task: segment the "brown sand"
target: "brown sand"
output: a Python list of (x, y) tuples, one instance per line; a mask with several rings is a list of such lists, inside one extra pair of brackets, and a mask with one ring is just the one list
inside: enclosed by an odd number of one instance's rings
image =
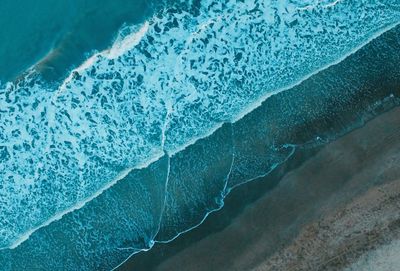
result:
[(288, 173), (274, 190), (247, 207), (234, 219), (230, 225), (195, 242), (162, 261), (155, 269), (160, 270), (291, 270), (342, 270), (344, 266), (354, 261), (363, 253), (391, 240), (399, 237), (400, 219), (400, 109), (397, 108), (381, 115), (355, 131), (326, 146), (314, 156), (298, 168)]

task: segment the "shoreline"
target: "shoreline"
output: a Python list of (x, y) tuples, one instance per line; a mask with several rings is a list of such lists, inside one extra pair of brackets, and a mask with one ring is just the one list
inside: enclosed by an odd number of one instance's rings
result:
[[(399, 104), (398, 94), (399, 90), (398, 70), (395, 64), (399, 56), (396, 52), (399, 28), (396, 28), (368, 45), (341, 63), (326, 70), (311, 78), (295, 88), (271, 97), (260, 107), (242, 119), (233, 127), (240, 135), (233, 140), (242, 140), (248, 142), (246, 149), (239, 149), (239, 156), (235, 156), (236, 161), (242, 159), (244, 164), (263, 159), (276, 153), (270, 150), (271, 144), (278, 147), (288, 144), (303, 148), (295, 153), (287, 162), (280, 165), (267, 176), (236, 188), (225, 199), (225, 206), (220, 211), (210, 214), (203, 224), (168, 244), (155, 244), (151, 250), (137, 254), (120, 266), (119, 270), (154, 270), (180, 253), (201, 240), (213, 235), (217, 232), (223, 231), (241, 211), (265, 194), (271, 194), (284, 175), (308, 160), (321, 149), (347, 137), (356, 131), (365, 129), (369, 123), (381, 118)], [(381, 50), (388, 50), (388, 57), (378, 57)], [(267, 154), (258, 154), (260, 149), (267, 149)], [(254, 157), (246, 155), (255, 153)], [(320, 164), (321, 169), (327, 165)], [(220, 243), (226, 242), (221, 238)], [(341, 90), (348, 90), (347, 94)], [(247, 177), (243, 175), (238, 177)]]
[[(378, 266), (385, 251), (400, 248), (400, 30), (399, 13), (389, 4), (368, 3), (364, 5), (349, 3), (331, 10), (339, 0), (302, 14), (296, 3), (288, 5), (255, 3), (210, 3), (196, 11), (196, 3), (182, 3), (188, 10), (168, 6), (176, 0), (124, 3), (111, 2), (100, 7), (91, 0), (74, 11), (76, 16), (66, 24), (47, 26), (58, 30), (56, 37), (46, 36), (46, 31), (34, 31), (47, 49), (47, 38), (54, 40), (48, 53), (31, 67), (0, 86), (3, 95), (5, 143), (0, 149), (6, 183), (2, 192), (4, 205), (0, 233), (0, 263), (7, 270), (31, 269), (36, 270), (166, 270), (199, 271), (206, 270), (301, 271), (366, 271), (365, 266)], [(263, 25), (264, 10), (276, 10), (272, 24)], [(31, 58), (35, 52), (17, 50), (17, 45), (14, 51)], [(165, 7), (165, 12), (156, 12), (155, 7)], [(386, 257), (396, 267), (397, 259)]]
[[(268, 99), (274, 99), (276, 95), (298, 88), (315, 76), (333, 68), (341, 63), (367, 46), (372, 42), (386, 33), (398, 28), (398, 23), (387, 27), (378, 32), (365, 43), (357, 47), (357, 48), (343, 56), (334, 62), (327, 65), (302, 78), (302, 80), (280, 90), (268, 94), (259, 99), (256, 103), (249, 107), (251, 110), (246, 109), (241, 113), (231, 122), (226, 122), (216, 126), (216, 127), (208, 132), (203, 136), (199, 138), (195, 138), (171, 154), (171, 157), (191, 146), (196, 144), (200, 140), (205, 139), (211, 136), (224, 125), (229, 124), (234, 125), (242, 120), (244, 120), (255, 111), (260, 110), (263, 105), (265, 104)], [(30, 235), (34, 233), (36, 230), (48, 225), (60, 219), (66, 214), (79, 209), (92, 199), (102, 194), (106, 190), (113, 186), (117, 182), (113, 181), (98, 191), (86, 200), (77, 204), (69, 209), (55, 215), (26, 233), (15, 241), (8, 247), (0, 248), (0, 249), (15, 248), (28, 239)], [(99, 54), (106, 53), (110, 50), (107, 50), (94, 55), (82, 64), (83, 68), (90, 64), (91, 59)], [(151, 159), (146, 163), (147, 165), (157, 160), (157, 159)], [(71, 75), (76, 70), (82, 69), (80, 65), (79, 67), (71, 71)], [(124, 172), (129, 171), (129, 172), (133, 169), (127, 169), (120, 173), (125, 176)], [(241, 184), (244, 184), (260, 177), (258, 176)], [(63, 90), (65, 80), (59, 88)], [(117, 176), (115, 180), (122, 180), (124, 179)], [(138, 170), (142, 167), (140, 166), (133, 168)], [(238, 185), (234, 185), (231, 189), (235, 188)], [(164, 156), (160, 155), (158, 159), (160, 159)]]
[[(396, 108), (375, 118), (363, 127), (352, 132), (325, 146), (320, 150), (309, 150), (302, 155), (297, 153), (296, 158), (291, 161), (292, 165), (301, 164), (297, 169), (289, 170), (274, 190), (264, 189), (264, 194), (252, 203), (248, 204), (222, 228), (215, 225), (212, 231), (209, 224), (218, 224), (218, 219), (222, 221), (220, 217), (233, 210), (224, 210), (229, 203), (229, 195), (225, 208), (211, 217), (191, 233), (186, 234), (175, 246), (176, 251), (164, 259), (161, 257), (159, 265), (151, 265), (152, 261), (158, 262), (154, 255), (146, 257), (145, 253), (124, 266), (120, 270), (178, 270), (216, 270), (304, 270), (295, 266), (305, 263), (307, 254), (303, 249), (305, 255), (286, 252), (302, 248), (303, 240), (308, 240), (311, 248), (317, 249), (314, 257), (322, 260), (326, 255), (316, 253), (320, 251), (313, 243), (316, 239), (316, 234), (312, 235), (313, 232), (330, 232), (325, 226), (334, 222), (339, 226), (331, 228), (343, 230), (340, 223), (350, 216), (338, 216), (344, 210), (355, 210), (357, 203), (361, 206), (358, 210), (372, 210), (364, 207), (372, 208), (382, 203), (388, 210), (392, 203), (400, 204), (398, 199), (385, 204), (381, 202), (386, 196), (378, 195), (382, 188), (392, 192), (397, 190), (386, 188), (395, 186), (400, 194), (400, 168), (395, 165), (388, 170), (384, 165), (396, 157), (400, 162), (400, 155), (396, 155), (396, 150), (400, 150), (400, 132), (392, 127), (400, 127), (400, 108)], [(257, 186), (271, 184), (268, 180), (275, 178), (285, 171), (283, 166), (270, 176), (238, 188), (231, 193), (239, 197), (248, 197), (248, 193)], [(375, 181), (370, 174), (377, 168), (387, 176)], [(321, 178), (314, 179), (309, 190), (306, 184), (315, 173)], [(370, 155), (374, 150), (380, 153), (371, 155), (364, 162), (360, 151)], [(160, 255), (169, 253), (167, 246), (157, 248)], [(337, 266), (330, 269), (320, 269), (313, 267), (307, 270), (343, 270)], [(264, 264), (275, 263), (276, 268), (266, 269)], [(372, 201), (364, 201), (367, 197), (374, 198), (376, 204), (367, 205)], [(349, 170), (355, 177), (349, 180), (346, 176)], [(364, 176), (371, 176), (368, 180), (358, 176), (365, 170)], [(288, 212), (292, 208), (300, 207), (307, 209)], [(335, 184), (331, 184), (334, 178), (341, 180)], [(382, 138), (391, 139), (388, 143), (383, 142)], [(370, 229), (362, 236), (370, 236)], [(194, 243), (189, 240), (198, 238)], [(348, 262), (355, 262), (356, 257)], [(277, 233), (271, 230), (277, 228)], [(350, 231), (350, 236), (356, 235)], [(290, 168), (290, 162), (286, 166)], [(392, 214), (391, 218), (397, 218)], [(292, 255), (297, 255), (298, 259)]]

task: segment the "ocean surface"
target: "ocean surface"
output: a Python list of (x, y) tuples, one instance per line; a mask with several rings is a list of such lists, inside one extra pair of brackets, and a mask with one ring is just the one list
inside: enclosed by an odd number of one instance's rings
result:
[(0, 35), (1, 39), (0, 50), (0, 81), (5, 82), (14, 80), (34, 65), (48, 80), (60, 80), (70, 72), (72, 68), (78, 66), (89, 56), (97, 51), (101, 51), (109, 47), (118, 34), (118, 30), (123, 26), (140, 23), (147, 17), (152, 15), (154, 10), (157, 10), (168, 1), (124, 0), (113, 1), (109, 0), (96, 1), (92, 0), (85, 0), (74, 2), (66, 0), (2, 0), (0, 4)]
[[(235, 187), (265, 175), (292, 155), (297, 146), (328, 141), (363, 121), (360, 117), (385, 103), (398, 104), (398, 93), (394, 83), (398, 77), (400, 4), (393, 1), (346, 0), (332, 1), (213, 0), (173, 1), (82, 1), (77, 4), (66, 1), (5, 1), (0, 4), (0, 49), (0, 242), (0, 264), (6, 270), (112, 270), (137, 252), (149, 250), (157, 242), (169, 242), (202, 222), (210, 212), (223, 208), (224, 197)], [(356, 61), (341, 73), (329, 73), (320, 82), (312, 78), (356, 55)], [(337, 130), (331, 124), (347, 107), (356, 112)], [(367, 82), (388, 82), (383, 90), (376, 94)], [(274, 98), (284, 93), (291, 93), (285, 103), (273, 104)], [(301, 130), (313, 130), (313, 137), (304, 137)], [(323, 117), (327, 124), (317, 123)]]

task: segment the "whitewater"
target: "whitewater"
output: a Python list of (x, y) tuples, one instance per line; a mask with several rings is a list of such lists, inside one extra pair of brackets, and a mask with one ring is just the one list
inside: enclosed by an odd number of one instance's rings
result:
[[(298, 84), (323, 69), (340, 62), (376, 37), (397, 25), (400, 21), (399, 6), (388, 1), (278, 1), (214, 1), (208, 0), (197, 7), (173, 8), (164, 10), (140, 26), (125, 28), (109, 50), (94, 54), (57, 86), (44, 83), (31, 74), (16, 82), (3, 84), (0, 88), (0, 186), (0, 249), (15, 249), (36, 231), (91, 202), (134, 170), (146, 168), (155, 163), (166, 163), (169, 172), (169, 160), (195, 142), (212, 134), (225, 123), (233, 123), (252, 111), (270, 96)], [(159, 190), (164, 202), (167, 182)], [(227, 190), (239, 184), (223, 182)]]

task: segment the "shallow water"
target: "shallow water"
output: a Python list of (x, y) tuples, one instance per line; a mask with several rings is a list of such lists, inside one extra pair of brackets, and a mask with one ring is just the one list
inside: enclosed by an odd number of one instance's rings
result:
[[(322, 81), (304, 80), (320, 70), (339, 62), (400, 22), (399, 9), (388, 4), (365, 1), (356, 2), (344, 1), (332, 6), (326, 1), (305, 6), (292, 1), (281, 3), (251, 0), (236, 3), (204, 1), (162, 10), (137, 25), (127, 26), (116, 34), (117, 24), (105, 31), (104, 40), (117, 39), (109, 48), (88, 34), (100, 32), (90, 27), (90, 22), (83, 23), (86, 27), (70, 34), (80, 36), (79, 44), (85, 44), (84, 36), (91, 40), (90, 46), (63, 47), (59, 55), (35, 66), (36, 72), (21, 78), (17, 84), (7, 83), (0, 88), (0, 126), (3, 132), (0, 136), (0, 175), (2, 179), (1, 195), (0, 262), (10, 270), (18, 270), (28, 266), (42, 270), (62, 268), (69, 270), (107, 270), (116, 266), (133, 253), (151, 248), (154, 242), (167, 242), (200, 223), (209, 212), (221, 208), (226, 194), (236, 186), (266, 174), (293, 153), (295, 146), (331, 139), (361, 121), (360, 117), (386, 97), (396, 105), (398, 92), (398, 27), (372, 42), (367, 49), (361, 50), (340, 76), (327, 72)], [(289, 87), (291, 98), (274, 105), (275, 95), (259, 108), (261, 101)], [(100, 52), (91, 55), (86, 62), (70, 73), (66, 71), (94, 47)], [(60, 71), (40, 79), (47, 67), (58, 65)], [(301, 132), (305, 129), (312, 131), (307, 137)], [(345, 125), (335, 127), (338, 118)], [(386, 89), (376, 88), (379, 80)], [(345, 108), (351, 108), (353, 113), (348, 116)], [(43, 261), (50, 256), (58, 261)], [(64, 73), (63, 79), (53, 81)], [(104, 4), (104, 10), (113, 10)], [(122, 6), (114, 5), (118, 12)]]

